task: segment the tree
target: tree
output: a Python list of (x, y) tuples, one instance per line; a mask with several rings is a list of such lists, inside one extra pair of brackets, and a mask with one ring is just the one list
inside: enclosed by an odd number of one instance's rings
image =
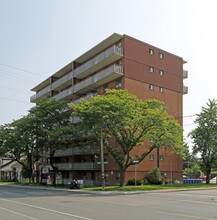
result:
[(34, 182), (33, 169), (33, 164), (39, 160), (40, 156), (40, 152), (43, 147), (49, 155), (51, 165), (54, 171), (54, 181), (55, 179), (55, 175), (57, 171), (57, 167), (55, 167), (54, 160), (54, 154), (56, 150), (65, 148), (71, 146), (73, 141), (73, 137), (76, 133), (72, 124), (70, 120), (71, 114), (71, 110), (65, 102), (60, 101), (56, 101), (53, 99), (44, 99), (39, 101), (36, 106), (30, 109), (28, 115), (20, 119), (15, 121), (10, 124), (3, 125), (0, 129), (0, 153), (6, 155), (20, 163), (23, 167), (24, 171), (32, 177), (32, 182)]
[(0, 139), (1, 139), (0, 143), (1, 155), (7, 156), (8, 157), (16, 161), (22, 165), (24, 170), (29, 174), (28, 178), (32, 178), (32, 182), (34, 182), (33, 173), (33, 165), (37, 160), (38, 162), (39, 156), (38, 151), (34, 143), (34, 139), (35, 131), (33, 127), (32, 126), (32, 121), (29, 116), (24, 116), (24, 117), (11, 123), (12, 124), (6, 124), (0, 128)]
[[(164, 104), (156, 100), (150, 100), (142, 101), (137, 99), (137, 97), (123, 90), (108, 90), (105, 96), (95, 96), (89, 101), (82, 100), (78, 105), (70, 104), (73, 110), (73, 115), (80, 117), (82, 126), (87, 130), (91, 130), (94, 135), (100, 140), (102, 134), (104, 143), (104, 144), (110, 154), (113, 156), (120, 168), (120, 186), (123, 186), (125, 177), (125, 172), (129, 166), (133, 165), (135, 160), (140, 162), (155, 149), (161, 146), (169, 146), (181, 154), (183, 154), (182, 135), (182, 130), (180, 126), (166, 111)], [(132, 152), (136, 148), (141, 148), (141, 145), (144, 145), (145, 140), (146, 147), (141, 154), (136, 155)], [(109, 142), (109, 138), (114, 138), (116, 142)]]
[(35, 121), (35, 125), (34, 125), (37, 129), (37, 145), (44, 148), (49, 154), (50, 160), (50, 165), (52, 166), (54, 173), (54, 184), (55, 186), (56, 173), (58, 169), (54, 163), (54, 155), (56, 150), (67, 148), (67, 147), (71, 147), (74, 139), (75, 134), (77, 134), (73, 125), (70, 120), (71, 114), (71, 110), (65, 102), (61, 101), (57, 101), (53, 99), (41, 99), (36, 105), (36, 106), (30, 109), (29, 113)]
[(200, 154), (201, 158), (201, 168), (204, 173), (205, 171), (206, 177), (206, 183), (208, 184), (210, 181), (210, 176), (212, 169), (216, 169), (217, 153), (217, 101), (215, 100), (208, 100), (207, 105), (207, 107), (202, 107), (202, 110), (200, 114), (198, 114), (195, 123), (198, 126), (189, 134), (193, 140), (193, 152), (195, 155)]

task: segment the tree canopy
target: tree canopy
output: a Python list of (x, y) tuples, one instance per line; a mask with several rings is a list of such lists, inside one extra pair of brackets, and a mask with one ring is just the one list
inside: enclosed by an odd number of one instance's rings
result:
[[(162, 102), (155, 100), (148, 100), (142, 101), (133, 95), (124, 90), (108, 90), (104, 96), (99, 95), (94, 97), (89, 101), (82, 100), (78, 105), (70, 104), (73, 110), (73, 115), (81, 118), (80, 124), (87, 130), (91, 130), (100, 140), (101, 130), (103, 134), (104, 143), (109, 153), (113, 156), (120, 168), (121, 179), (120, 186), (123, 186), (124, 182), (124, 175), (127, 168), (134, 163), (135, 159), (140, 162), (153, 150), (161, 146), (167, 146), (181, 155), (184, 155), (184, 149), (182, 142), (182, 129), (178, 122), (168, 114), (164, 105)], [(145, 141), (146, 146), (141, 154), (134, 155), (133, 150), (136, 148), (141, 148)], [(109, 138), (114, 138), (116, 142), (109, 142)]]
[(71, 146), (73, 141), (74, 136), (72, 135), (78, 134), (74, 131), (74, 127), (70, 120), (71, 114), (71, 110), (65, 102), (60, 101), (56, 101), (53, 99), (44, 99), (39, 101), (36, 106), (30, 109), (28, 115), (23, 117), (22, 118), (11, 123), (0, 127), (0, 151), (1, 155), (8, 156), (23, 165), (24, 169), (28, 170), (33, 178), (33, 168), (32, 164), (38, 161), (40, 157), (40, 152), (43, 147), (49, 155), (51, 165), (54, 171), (58, 170), (53, 163), (53, 157), (56, 150), (65, 148)]
[(202, 110), (200, 114), (198, 114), (195, 123), (198, 126), (189, 134), (193, 140), (193, 152), (196, 156), (198, 153), (201, 157), (201, 167), (202, 171), (206, 173), (206, 183), (209, 183), (210, 179), (210, 174), (212, 170), (213, 169), (217, 168), (217, 101), (215, 100), (208, 100), (207, 105), (207, 107), (202, 107)]

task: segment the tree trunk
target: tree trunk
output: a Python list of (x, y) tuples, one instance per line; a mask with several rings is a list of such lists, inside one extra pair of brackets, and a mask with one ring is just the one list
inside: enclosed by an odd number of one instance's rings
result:
[(209, 184), (210, 182), (210, 175), (211, 171), (212, 170), (206, 172), (206, 184)]
[(123, 170), (125, 169), (121, 169), (120, 172), (120, 182), (119, 186), (122, 187), (124, 186), (125, 176), (125, 170), (127, 169)]

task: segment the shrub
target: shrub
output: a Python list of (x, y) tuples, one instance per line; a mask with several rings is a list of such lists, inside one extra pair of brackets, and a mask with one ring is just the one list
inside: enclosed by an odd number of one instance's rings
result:
[(147, 174), (146, 179), (149, 184), (154, 184), (158, 185), (162, 184), (163, 180), (163, 177), (162, 176), (159, 168), (155, 168)]
[[(135, 185), (135, 179), (129, 179), (126, 185), (133, 186)], [(136, 185), (143, 185), (143, 180), (141, 179), (136, 179)]]

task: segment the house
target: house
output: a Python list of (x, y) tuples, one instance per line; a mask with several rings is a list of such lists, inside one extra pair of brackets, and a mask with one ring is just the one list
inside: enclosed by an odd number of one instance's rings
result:
[(21, 172), (22, 168), (21, 164), (20, 164), (16, 161), (12, 160), (8, 158), (1, 158), (0, 161), (1, 161), (0, 166), (0, 181), (21, 181)]

